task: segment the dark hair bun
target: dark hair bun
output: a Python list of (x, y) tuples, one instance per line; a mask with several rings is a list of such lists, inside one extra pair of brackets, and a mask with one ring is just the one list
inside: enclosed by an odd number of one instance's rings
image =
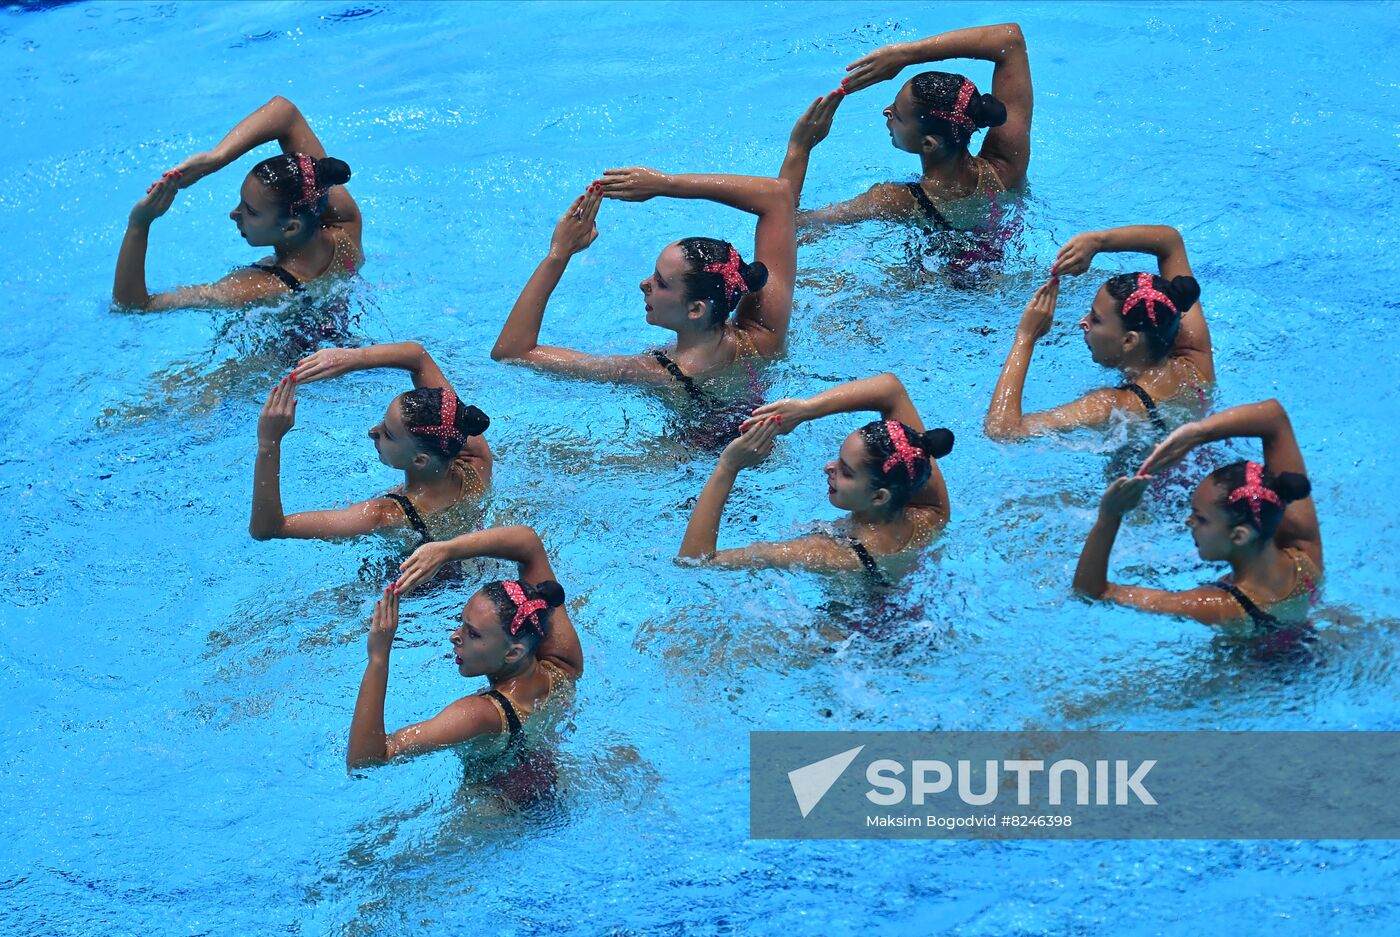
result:
[(743, 281), (750, 292), (756, 292), (764, 287), (768, 279), (768, 270), (762, 262), (756, 260), (751, 263), (741, 265), (740, 270)]
[(455, 421), (455, 427), (465, 436), (480, 436), (490, 425), (490, 419), (484, 412), (474, 405), (468, 405), (457, 410)]
[(922, 433), (916, 444), (925, 454), (934, 459), (941, 459), (952, 451), (954, 444), (954, 434), (946, 428), (939, 428)]
[(1282, 472), (1275, 477), (1272, 487), (1285, 504), (1297, 501), (1309, 497), (1311, 490), (1311, 484), (1307, 477), (1301, 474), (1292, 472)]
[(1192, 276), (1178, 276), (1168, 282), (1166, 291), (1179, 312), (1183, 313), (1198, 301), (1201, 291), (1198, 281)]
[(561, 607), (565, 601), (565, 593), (561, 585), (551, 580), (546, 580), (530, 587), (532, 592), (547, 603), (550, 609)]
[(1007, 111), (1005, 105), (992, 95), (984, 93), (973, 97), (968, 103), (967, 114), (978, 129), (1003, 125), (1007, 119)]
[(314, 160), (314, 171), (317, 184), (322, 188), (332, 185), (343, 185), (351, 179), (351, 171), (349, 165), (339, 159), (331, 157)]

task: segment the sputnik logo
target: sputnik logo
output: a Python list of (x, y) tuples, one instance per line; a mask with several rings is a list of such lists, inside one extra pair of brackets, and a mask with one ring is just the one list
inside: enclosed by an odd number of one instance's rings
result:
[(789, 781), (804, 820), (850, 765), (865, 746), (857, 747), (788, 772)]

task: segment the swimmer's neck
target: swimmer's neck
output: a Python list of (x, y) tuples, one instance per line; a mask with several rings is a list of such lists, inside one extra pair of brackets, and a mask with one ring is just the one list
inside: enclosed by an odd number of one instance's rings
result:
[(1167, 372), (1171, 364), (1171, 359), (1170, 355), (1159, 362), (1152, 362), (1145, 351), (1135, 351), (1129, 357), (1119, 364), (1117, 368), (1126, 381), (1140, 383), (1145, 379), (1150, 379)]
[(1228, 559), (1231, 569), (1231, 581), (1238, 586), (1242, 583), (1256, 585), (1267, 585), (1274, 570), (1282, 565), (1283, 553), (1273, 539), (1269, 539), (1256, 551), (1238, 554)]
[(320, 271), (329, 266), (335, 247), (320, 235), (324, 228), (318, 227), (309, 231), (300, 239), (283, 242), (273, 246), (274, 254), (278, 265), (285, 267), (292, 263), (305, 271)]
[(965, 187), (970, 176), (976, 176), (976, 171), (974, 159), (969, 151), (964, 150), (954, 155), (944, 155), (940, 153), (920, 152), (923, 181), (933, 184), (936, 189), (959, 189)]
[(850, 536), (862, 541), (872, 536), (891, 536), (898, 541), (902, 541), (908, 533), (905, 511), (892, 512), (875, 510), (876, 511), (852, 511), (848, 516), (848, 527)]
[(512, 665), (507, 666), (496, 672), (487, 675), (488, 682), (493, 689), (498, 688), (501, 684), (532, 676), (537, 668), (537, 659), (534, 653), (529, 653), (524, 655)]
[(420, 469), (412, 467), (404, 470), (404, 490), (407, 495), (419, 494), (445, 487), (453, 480), (455, 464), (452, 460), (430, 458), (427, 465)]
[(703, 354), (710, 354), (719, 349), (723, 342), (725, 331), (722, 325), (718, 327), (696, 327), (677, 330), (676, 355), (684, 355), (694, 351)]

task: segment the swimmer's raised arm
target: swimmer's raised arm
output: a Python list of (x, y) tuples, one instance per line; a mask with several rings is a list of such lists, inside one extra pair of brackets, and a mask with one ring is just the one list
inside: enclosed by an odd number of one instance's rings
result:
[(431, 751), (459, 744), (477, 736), (494, 734), (500, 731), (500, 718), (494, 706), (484, 697), (472, 696), (457, 700), (431, 719), (405, 727), (390, 735), (385, 730), (384, 712), (391, 648), (399, 622), (399, 595), (387, 587), (375, 605), (367, 638), (368, 660), (355, 703), (346, 761), (348, 771), (383, 764), (397, 757)]
[(771, 453), (774, 439), (780, 430), (777, 416), (750, 424), (741, 436), (727, 446), (696, 503), (677, 558), (695, 558), (708, 565), (730, 568), (785, 568), (798, 567), (820, 571), (856, 571), (862, 567), (853, 552), (840, 546), (829, 536), (808, 536), (781, 542), (757, 542), (741, 548), (717, 550), (716, 543), (723, 512), (739, 470), (759, 464)]
[(758, 216), (755, 232), (754, 259), (764, 264), (769, 274), (765, 286), (744, 296), (736, 311), (736, 326), (746, 331), (760, 354), (767, 358), (783, 354), (789, 325), (796, 272), (796, 238), (793, 187), (783, 178), (718, 174), (666, 174), (644, 167), (605, 170), (601, 183), (603, 196), (628, 201), (645, 201), (655, 196), (714, 201)]
[[(1160, 276), (1169, 281), (1179, 276), (1194, 277), (1183, 239), (1177, 229), (1163, 225), (1132, 225), (1101, 231), (1084, 232), (1071, 238), (1059, 251), (1052, 273), (1062, 275), (1078, 275), (1087, 271), (1097, 253), (1147, 253), (1157, 258)], [(1182, 313), (1179, 329), (1171, 352), (1188, 358), (1205, 381), (1213, 381), (1215, 377), (1211, 339), (1201, 304), (1198, 300)]]
[[(445, 562), (479, 557), (492, 557), (518, 563), (520, 580), (533, 583), (557, 580), (542, 542), (536, 532), (526, 525), (486, 529), (462, 535), (450, 540), (427, 543), (421, 546), (400, 566), (401, 574), (393, 589), (400, 595), (431, 579)], [(565, 607), (561, 606), (552, 612), (548, 631), (536, 648), (536, 656), (554, 661), (575, 679), (582, 674), (584, 665), (581, 644)]]
[(594, 355), (559, 346), (539, 345), (539, 335), (548, 301), (561, 279), (572, 256), (586, 249), (598, 236), (596, 219), (603, 195), (600, 186), (595, 183), (571, 205), (554, 229), (548, 253), (528, 281), (513, 307), (491, 352), (492, 359), (498, 361), (517, 361), (555, 373), (604, 381), (621, 380), (642, 383), (661, 383), (667, 376), (651, 357), (638, 355)]
[(402, 369), (410, 372), (415, 388), (452, 386), (432, 357), (419, 342), (402, 342), (375, 345), (362, 348), (330, 348), (320, 349), (298, 362), (293, 372), (295, 381), (300, 385), (336, 377), (354, 371), (382, 368)]
[[(1197, 421), (1183, 425), (1168, 435), (1145, 460), (1139, 473), (1156, 474), (1177, 463), (1191, 450), (1205, 444), (1231, 438), (1258, 438), (1262, 442), (1265, 468), (1275, 476), (1285, 472), (1307, 476), (1305, 463), (1287, 412), (1276, 398), (1265, 401), (1228, 408)], [(1322, 539), (1314, 499), (1309, 496), (1288, 503), (1273, 540), (1281, 547), (1302, 549), (1321, 570), (1323, 563)]]
[(244, 305), (285, 295), (285, 289), (275, 280), (256, 270), (237, 270), (213, 284), (183, 287), (174, 290), (152, 294), (147, 290), (145, 266), (151, 224), (171, 207), (178, 186), (172, 171), (153, 185), (144, 197), (133, 207), (119, 252), (113, 284), (113, 302), (118, 311), (155, 312), (178, 308), (224, 308)]
[(1030, 156), (1030, 130), (1033, 107), (1033, 91), (1025, 38), (1018, 24), (1006, 23), (997, 25), (954, 30), (916, 41), (883, 46), (847, 66), (848, 75), (841, 85), (849, 94), (894, 77), (909, 66), (959, 58), (979, 59), (995, 63), (991, 94), (1006, 106), (1007, 122), (988, 131), (979, 155), (994, 164), (1004, 185), (1011, 189), (1023, 183)]
[(835, 113), (844, 97), (845, 91), (838, 90), (815, 100), (798, 119), (791, 132), (784, 160), (778, 176), (791, 184), (794, 206), (799, 206), (812, 149), (828, 136)]
[(280, 455), (282, 440), (294, 425), (296, 400), (296, 381), (285, 377), (270, 393), (260, 414), (258, 425), (258, 449), (256, 457), (249, 533), (256, 540), (281, 539), (329, 539), (359, 535), (386, 527), (398, 526), (402, 520), (402, 511), (392, 501), (382, 498), (371, 499), (340, 509), (284, 514), (280, 494)]
[[(179, 188), (186, 188), (204, 177), (225, 167), (259, 146), (276, 140), (284, 153), (306, 155), (318, 160), (327, 156), (326, 150), (298, 108), (289, 100), (281, 96), (275, 97), (240, 121), (212, 150), (192, 155), (175, 167)], [(347, 226), (358, 242), (362, 219), (356, 203), (343, 185), (330, 187), (328, 208), (322, 216), (322, 223)]]
[(1116, 404), (1122, 403), (1114, 390), (1096, 390), (1072, 402), (1045, 412), (1023, 414), (1023, 393), (1030, 363), (1036, 342), (1047, 334), (1052, 324), (1058, 298), (1059, 280), (1052, 278), (1037, 290), (1023, 312), (1012, 345), (995, 386), (984, 429), (989, 438), (1002, 441), (1011, 441), (1059, 430), (1102, 425), (1108, 421)]
[(742, 469), (759, 465), (771, 453), (780, 425), (776, 416), (749, 425), (747, 429), (724, 449), (711, 476), (707, 481), (694, 507), (678, 553), (678, 557), (705, 558), (715, 553), (718, 532), (724, 509), (738, 474)]
[[(216, 282), (152, 294), (146, 285), (145, 266), (151, 224), (171, 207), (175, 192), (226, 166), (259, 145), (276, 139), (286, 153), (299, 153), (319, 160), (326, 156), (324, 148), (295, 105), (279, 95), (244, 119), (212, 150), (193, 155), (162, 176), (132, 210), (119, 253), (113, 287), (113, 304), (120, 309), (152, 312), (181, 308), (229, 308), (285, 297), (286, 291), (280, 280), (254, 269), (237, 270)], [(320, 218), (321, 225), (336, 225), (350, 236), (359, 251), (363, 223), (357, 204), (342, 184), (326, 188), (326, 207)]]
[(1179, 592), (1119, 585), (1108, 580), (1108, 569), (1111, 552), (1124, 514), (1138, 505), (1150, 479), (1142, 475), (1115, 479), (1107, 488), (1101, 502), (1098, 516), (1086, 539), (1073, 579), (1073, 589), (1088, 598), (1108, 601), (1148, 611), (1187, 617), (1208, 625), (1222, 625), (1239, 618), (1239, 608), (1228, 593), (1220, 589), (1200, 588)]
[[(857, 223), (873, 219), (893, 220), (907, 217), (909, 212), (908, 198), (902, 186), (881, 182), (860, 196), (819, 209), (796, 211), (795, 226), (802, 229)], [(812, 148), (827, 136), (835, 113), (846, 93), (839, 90), (816, 100), (798, 120), (791, 133), (780, 176), (791, 183), (795, 208), (799, 205)]]

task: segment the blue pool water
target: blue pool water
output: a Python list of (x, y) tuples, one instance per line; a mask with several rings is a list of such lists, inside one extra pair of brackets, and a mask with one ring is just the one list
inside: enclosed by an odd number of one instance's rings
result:
[[(9, 250), (1, 324), (9, 443), (0, 459), (6, 596), (0, 650), (8, 729), (0, 738), (0, 932), (11, 934), (645, 934), (1198, 933), (1385, 933), (1400, 929), (1395, 845), (1383, 842), (768, 842), (748, 840), (747, 731), (786, 728), (1397, 729), (1397, 386), (1397, 21), (1394, 5), (1210, 4), (385, 5), (343, 4), (84, 4), (0, 13), (0, 240)], [(886, 42), (1012, 18), (1024, 25), (1037, 89), (1030, 190), (1017, 254), (986, 288), (963, 292), (896, 277), (905, 231), (857, 228), (802, 247), (790, 358), (767, 371), (771, 396), (813, 393), (847, 378), (896, 370), (930, 424), (952, 427), (959, 443), (944, 463), (955, 519), (929, 561), (903, 586), (883, 640), (850, 635), (847, 589), (809, 574), (682, 569), (670, 561), (713, 457), (675, 451), (665, 402), (639, 391), (566, 382), (490, 362), (486, 352), (568, 201), (606, 166), (775, 174), (792, 120), (859, 55)], [(117, 316), (108, 310), (113, 262), (129, 208), (160, 171), (203, 148), (274, 93), (296, 101), (333, 154), (348, 160), (367, 223), (365, 280), (352, 295), (359, 341), (421, 340), (492, 421), (498, 465), (488, 521), (535, 525), (553, 552), (588, 654), (558, 803), (525, 817), (475, 819), (458, 797), (459, 761), (447, 753), (349, 779), (343, 753), (376, 578), (360, 571), (386, 551), (375, 544), (255, 543), (245, 534), (258, 406), (284, 362), (264, 346), (268, 313)], [(1315, 486), (1329, 568), (1317, 661), (1295, 670), (1260, 669), (1191, 623), (1080, 603), (1067, 588), (1113, 444), (1086, 437), (1002, 447), (982, 438), (980, 424), (1021, 307), (1062, 241), (1078, 231), (1136, 222), (1176, 224), (1185, 235), (1216, 342), (1219, 405), (1279, 396), (1291, 411)], [(724, 235), (749, 250), (752, 228), (738, 213), (694, 202), (605, 203), (597, 243), (574, 261), (546, 316), (545, 340), (598, 351), (642, 351), (667, 337), (644, 326), (637, 287), (663, 244), (686, 234)], [(394, 484), (363, 436), (403, 380), (372, 372), (306, 388), (283, 463), (288, 510), (356, 500)], [(720, 545), (783, 536), (832, 515), (819, 470), (859, 418), (806, 425), (737, 486)], [(225, 217), (252, 157), (187, 191), (152, 230), (151, 284), (209, 280), (254, 259)], [(891, 83), (848, 99), (813, 160), (804, 203), (817, 206), (914, 170), (888, 143), (879, 112), (897, 87)], [(467, 595), (445, 592), (407, 602), (385, 715), (392, 725), (423, 717), (468, 689), (445, 657), (448, 622)], [(1033, 362), (1026, 403), (1038, 409), (1103, 383), (1072, 328), (1098, 281), (1068, 283), (1057, 326)], [(1175, 517), (1160, 510), (1126, 527), (1114, 557), (1119, 576), (1180, 587), (1209, 577)], [(1102, 258), (1102, 271), (1132, 269), (1131, 258)], [(966, 65), (984, 88), (990, 67)]]

